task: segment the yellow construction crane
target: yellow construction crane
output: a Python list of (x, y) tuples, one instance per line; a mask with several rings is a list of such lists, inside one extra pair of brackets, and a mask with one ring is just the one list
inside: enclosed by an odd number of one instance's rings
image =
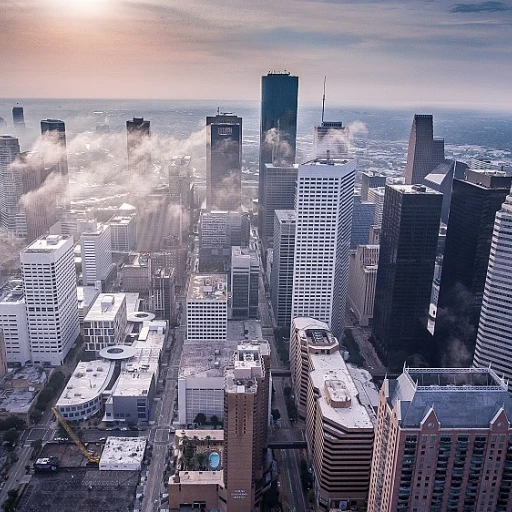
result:
[(100, 456), (92, 455), (86, 448), (56, 408), (52, 408), (51, 410), (60, 424), (66, 431), (79, 449), (83, 455), (87, 458), (90, 463), (98, 464), (100, 461)]

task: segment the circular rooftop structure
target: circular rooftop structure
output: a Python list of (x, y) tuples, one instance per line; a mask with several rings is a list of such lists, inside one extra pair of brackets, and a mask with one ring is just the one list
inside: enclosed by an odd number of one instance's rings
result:
[(136, 354), (137, 350), (136, 348), (126, 345), (115, 345), (106, 347), (100, 350), (99, 354), (101, 358), (114, 361), (119, 360), (123, 360), (128, 359), (132, 357)]
[(137, 312), (133, 312), (128, 314), (126, 319), (130, 322), (138, 323), (142, 323), (145, 321), (151, 321), (155, 319), (155, 314), (148, 312), (139, 311)]

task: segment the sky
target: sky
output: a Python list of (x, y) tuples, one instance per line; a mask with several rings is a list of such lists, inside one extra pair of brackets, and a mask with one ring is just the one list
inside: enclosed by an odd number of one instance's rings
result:
[(288, 71), (300, 77), (300, 101), (321, 101), (324, 74), (327, 78), (327, 101), (332, 105), (362, 105), (386, 107), (419, 106), (512, 110), (512, 1), (444, 0), (0, 0), (0, 96), (6, 98), (106, 98), (259, 100), (260, 94), (260, 77), (271, 70)]

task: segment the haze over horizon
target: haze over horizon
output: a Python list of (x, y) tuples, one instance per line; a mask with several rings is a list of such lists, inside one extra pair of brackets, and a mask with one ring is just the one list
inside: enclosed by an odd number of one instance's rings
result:
[(304, 0), (260, 1), (256, 3), (225, 0), (220, 4), (199, 0), (193, 2), (158, 0), (4, 0), (0, 18), (0, 44), (3, 50), (0, 62), (0, 96), (6, 98), (224, 99), (237, 100), (257, 100), (260, 96), (260, 76), (271, 70), (287, 70), (300, 77), (300, 101), (318, 101), (321, 95), (323, 76), (327, 75), (328, 102), (333, 105), (360, 105), (394, 107), (413, 105), (512, 110), (509, 87), (512, 80), (512, 55), (510, 39), (512, 20), (512, 0), (463, 2), (408, 0)]

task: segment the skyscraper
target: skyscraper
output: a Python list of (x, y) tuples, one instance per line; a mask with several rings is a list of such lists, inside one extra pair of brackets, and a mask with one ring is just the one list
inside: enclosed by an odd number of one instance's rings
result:
[(434, 142), (433, 131), (433, 115), (421, 115), (415, 114), (410, 134), (406, 168), (405, 171), (405, 184), (418, 184), (422, 183), (424, 178), (428, 174), (438, 165), (444, 161), (444, 139), (436, 139)]
[(16, 219), (18, 212), (18, 203), (22, 193), (22, 185), (19, 166), (13, 165), (20, 156), (20, 149), (18, 139), (12, 136), (2, 135), (0, 138), (0, 217), (2, 227), (11, 234), (16, 235)]
[(293, 274), (295, 243), (296, 219), (294, 210), (275, 210), (275, 219), (273, 253), (273, 263), (271, 275), (271, 298), (274, 317), (278, 326), (289, 327), (291, 322), (292, 304), (293, 280)]
[(465, 180), (453, 179), (452, 197), (448, 222), (440, 285), (436, 324), (434, 333), (436, 345), (442, 353), (447, 353), (453, 343), (457, 343), (456, 351), (458, 356), (455, 361), (443, 361), (443, 364), (458, 365), (470, 364), (476, 340), (476, 334), (484, 290), (494, 225), (496, 215), (506, 198), (512, 184), (512, 177), (506, 176), (503, 171), (476, 171), (467, 169)]
[(512, 402), (505, 382), (490, 368), (406, 368), (397, 380), (384, 379), (379, 398), (367, 512), (407, 512), (411, 511), (446, 512), (482, 511), (507, 512), (512, 510), (510, 495), (512, 487), (512, 450), (511, 433)]
[(206, 208), (212, 210), (240, 211), (241, 207), (241, 177), (242, 155), (242, 118), (229, 114), (224, 113), (206, 117)]
[(12, 108), (13, 122), (16, 134), (21, 137), (25, 134), (25, 127), (24, 114), (23, 107), (17, 106)]
[(442, 194), (421, 185), (394, 185), (386, 186), (374, 307), (372, 337), (378, 351), (391, 368), (401, 368), (407, 356), (418, 352), (426, 355), (426, 347), (422, 347), (423, 326), (428, 317), (429, 306), (438, 239), (442, 198)]
[(247, 247), (233, 246), (231, 256), (231, 271), (230, 278), (231, 306), (232, 318), (241, 319), (258, 318), (258, 300), (259, 270), (259, 262), (256, 251)]
[(265, 164), (265, 178), (263, 194), (265, 199), (259, 210), (260, 220), (260, 239), (265, 240), (271, 246), (274, 229), (274, 213), (277, 209), (282, 210), (293, 209), (295, 205), (295, 198), (297, 179), (298, 165), (292, 165), (280, 166), (276, 164)]
[(499, 375), (503, 375), (507, 381), (512, 382), (512, 313), (510, 305), (510, 284), (512, 280), (512, 267), (509, 263), (512, 259), (512, 195), (508, 195), (505, 202), (496, 215), (491, 245), (489, 263), (485, 284), (473, 363), (477, 367), (485, 367), (490, 365)]
[[(266, 205), (266, 169), (265, 164), (275, 164), (279, 166), (289, 166), (295, 164), (297, 121), (298, 84), (298, 77), (286, 72), (282, 73), (271, 72), (262, 77), (261, 92), (262, 96), (261, 107), (260, 142), (259, 167), (259, 191), (258, 196), (260, 208)], [(263, 232), (262, 223), (265, 217), (260, 214), (260, 232)]]
[(326, 323), (336, 336), (340, 337), (343, 333), (348, 280), (349, 257), (353, 204), (353, 191), (355, 180), (356, 164), (355, 160), (335, 160), (317, 159), (299, 166), (296, 201), (296, 229), (292, 307), (292, 317), (303, 316), (315, 318)]
[(267, 342), (253, 342), (238, 345), (233, 357), (233, 366), (225, 371), (224, 422), (224, 440), (223, 461), (226, 510), (230, 512), (252, 512), (259, 509), (258, 503), (261, 499), (261, 481), (265, 453), (267, 446), (268, 414), (269, 408), (270, 347)]
[(27, 321), (33, 362), (48, 363), (55, 366), (61, 365), (80, 332), (72, 236), (48, 235), (37, 240), (25, 248), (20, 254), (20, 259), (27, 314)]
[(126, 122), (127, 132), (128, 171), (133, 178), (134, 175), (145, 176), (151, 174), (151, 151), (149, 143), (151, 138), (150, 125), (150, 121), (135, 117), (133, 119)]
[(342, 122), (331, 122), (322, 120), (321, 125), (314, 127), (314, 136), (313, 140), (314, 154), (314, 158), (347, 158), (349, 148), (348, 139), (349, 135), (347, 129), (344, 127)]
[(370, 228), (374, 223), (375, 218), (376, 204), (368, 201), (362, 201), (360, 194), (354, 194), (353, 199), (354, 203), (353, 207), (353, 211), (351, 235), (351, 249), (355, 250), (358, 245), (363, 245), (368, 244)]
[(84, 286), (90, 285), (94, 286), (98, 281), (105, 281), (112, 270), (112, 256), (111, 233), (111, 228), (109, 224), (101, 224), (93, 220), (87, 222), (81, 234), (80, 239), (82, 262), (82, 273)]
[(368, 171), (364, 172), (361, 172), (361, 201), (368, 201), (369, 199), (368, 194), (370, 189), (381, 187), (385, 187), (386, 183), (386, 177), (384, 174), (373, 171)]
[(64, 207), (69, 206), (69, 190), (68, 167), (65, 127), (64, 121), (53, 119), (41, 120), (41, 133), (44, 141), (52, 145), (52, 151), (45, 151), (46, 159), (44, 165), (49, 174), (54, 174), (53, 178), (56, 179), (60, 175), (58, 189), (56, 196), (56, 203)]

